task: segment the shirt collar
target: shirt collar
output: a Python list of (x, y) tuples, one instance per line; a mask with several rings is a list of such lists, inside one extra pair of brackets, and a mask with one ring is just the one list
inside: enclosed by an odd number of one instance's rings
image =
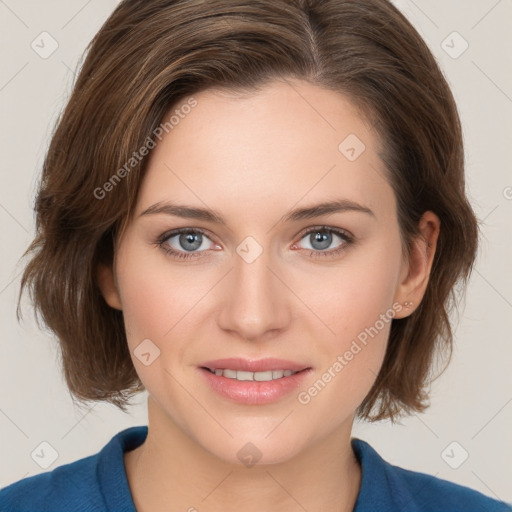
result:
[(124, 463), (124, 453), (141, 445), (147, 437), (148, 426), (139, 426), (126, 429), (120, 432), (112, 438), (110, 442), (100, 451), (97, 468), (97, 473), (100, 489), (108, 511), (114, 511), (137, 512), (131, 495)]
[[(362, 472), (361, 485), (353, 512), (363, 512), (407, 510), (409, 512), (415, 512), (419, 510), (415, 504), (415, 499), (400, 481), (394, 466), (383, 460), (379, 454), (366, 442), (357, 438), (351, 438), (351, 444), (355, 455), (361, 466)], [(97, 473), (100, 489), (106, 505), (107, 510), (122, 510), (128, 512), (136, 512), (128, 482), (124, 462), (124, 453), (141, 445), (147, 438), (148, 426), (138, 426), (126, 429), (115, 435), (107, 445), (100, 451), (98, 460)]]
[(351, 442), (354, 453), (362, 468), (362, 476), (360, 489), (353, 512), (373, 512), (377, 510), (382, 512), (399, 511), (415, 512), (419, 511), (415, 499), (401, 480), (394, 466), (387, 462), (366, 442), (352, 437)]

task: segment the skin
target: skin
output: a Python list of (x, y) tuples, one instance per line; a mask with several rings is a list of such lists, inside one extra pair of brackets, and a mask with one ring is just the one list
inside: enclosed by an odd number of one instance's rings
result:
[[(297, 510), (352, 511), (358, 495), (362, 473), (349, 442), (356, 409), (368, 393), (384, 360), (390, 322), (306, 405), (297, 400), (298, 391), (307, 390), (349, 348), (352, 341), (396, 303), (413, 302), (413, 307), (396, 312), (395, 319), (408, 315), (419, 305), (426, 289), (440, 226), (437, 216), (426, 211), (419, 226), (423, 236), (414, 241), (409, 259), (403, 255), (393, 190), (384, 178), (384, 166), (378, 155), (380, 141), (378, 135), (345, 96), (302, 81), (274, 81), (260, 92), (242, 97), (209, 89), (194, 96), (199, 104), (154, 147), (133, 215), (117, 246), (113, 268), (98, 267), (99, 284), (108, 305), (123, 311), (133, 363), (148, 392), (148, 437), (140, 447), (124, 455), (128, 480), (137, 511), (293, 511)], [(303, 363), (314, 368), (303, 387), (268, 405), (240, 405), (214, 393), (199, 374), (198, 366), (207, 360), (237, 356), (253, 359), (276, 357)], [(201, 228), (208, 233), (191, 261), (175, 259), (154, 242), (167, 231), (179, 228)], [(291, 222), (279, 222), (290, 209), (339, 198), (353, 200), (374, 212), (345, 211)], [(215, 209), (226, 219), (226, 227), (204, 220), (180, 218), (163, 213), (139, 216), (148, 206), (165, 201)], [(320, 258), (310, 254), (323, 252), (307, 229), (324, 225), (348, 231), (355, 239), (350, 245), (334, 233), (325, 252), (345, 246), (341, 253)], [(367, 148), (355, 161), (349, 161), (337, 147), (350, 134), (356, 134)], [(132, 352), (147, 337), (160, 349), (160, 356), (146, 367)], [(254, 238), (264, 251), (249, 265), (235, 250), (248, 235)], [(257, 464), (247, 468), (236, 454), (249, 441), (263, 454)], [(167, 240), (167, 247), (186, 253), (177, 236)]]

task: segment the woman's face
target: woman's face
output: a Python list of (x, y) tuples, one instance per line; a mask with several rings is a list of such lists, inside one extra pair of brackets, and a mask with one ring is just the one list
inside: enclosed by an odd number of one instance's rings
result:
[[(407, 266), (402, 254), (393, 190), (384, 178), (383, 165), (378, 155), (378, 136), (343, 95), (302, 82), (270, 82), (261, 93), (241, 98), (209, 90), (193, 96), (197, 102), (152, 149), (150, 162), (138, 198), (135, 215), (120, 241), (114, 264), (118, 295), (105, 293), (108, 303), (123, 310), (130, 351), (137, 371), (162, 421), (179, 429), (207, 451), (228, 462), (240, 463), (246, 451), (259, 452), (260, 464), (286, 461), (330, 435), (349, 435), (355, 411), (373, 385), (384, 357), (392, 317), (406, 316), (402, 307)], [(207, 362), (226, 358), (241, 358), (249, 361), (275, 357), (293, 363), (303, 373), (266, 383), (234, 381), (203, 369)], [(313, 213), (311, 207), (327, 202), (340, 203), (337, 210)], [(223, 223), (192, 213), (192, 209), (213, 210)], [(219, 392), (214, 384), (223, 381), (227, 386)], [(255, 390), (266, 386), (268, 394)], [(306, 213), (290, 215), (305, 208)]]

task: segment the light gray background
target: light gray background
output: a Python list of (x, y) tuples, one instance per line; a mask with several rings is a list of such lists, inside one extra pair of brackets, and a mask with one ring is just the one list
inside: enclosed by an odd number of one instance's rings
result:
[[(512, 172), (512, 86), (510, 54), (512, 47), (512, 2), (508, 0), (396, 0), (396, 4), (408, 17), (432, 49), (454, 92), (463, 122), (467, 161), (467, 181), (470, 198), (483, 225), (484, 237), (463, 314), (456, 330), (456, 345), (451, 366), (432, 386), (430, 409), (425, 414), (408, 417), (401, 424), (356, 424), (353, 435), (367, 440), (391, 463), (463, 484), (506, 501), (512, 501), (512, 403), (511, 354), (512, 279), (510, 269), (512, 258)], [(0, 219), (1, 231), (0, 300), (1, 328), (0, 377), (0, 487), (43, 470), (30, 455), (34, 453), (52, 453), (39, 443), (47, 441), (59, 455), (47, 470), (97, 452), (116, 432), (133, 425), (147, 424), (145, 394), (139, 395), (128, 415), (101, 403), (81, 409), (74, 406), (59, 371), (56, 344), (47, 333), (39, 331), (26, 306), (24, 323), (19, 326), (14, 315), (22, 265), (17, 262), (34, 234), (32, 207), (34, 190), (54, 122), (70, 92), (79, 56), (118, 2), (112, 0), (0, 0), (0, 68), (1, 152)], [(44, 60), (30, 46), (46, 30), (60, 45), (53, 54)], [(470, 46), (456, 59), (465, 42), (452, 32), (456, 31)], [(466, 452), (470, 455), (456, 470), (449, 466), (459, 465)]]

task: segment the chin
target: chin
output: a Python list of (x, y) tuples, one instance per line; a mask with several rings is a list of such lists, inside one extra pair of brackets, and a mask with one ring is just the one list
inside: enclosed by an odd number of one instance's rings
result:
[(260, 435), (244, 435), (238, 436), (233, 432), (234, 437), (227, 439), (218, 439), (216, 443), (212, 443), (212, 438), (197, 441), (207, 451), (216, 458), (230, 464), (248, 468), (257, 466), (278, 464), (287, 462), (299, 455), (302, 447), (288, 436), (279, 436), (276, 430), (271, 436), (266, 438), (268, 432)]

